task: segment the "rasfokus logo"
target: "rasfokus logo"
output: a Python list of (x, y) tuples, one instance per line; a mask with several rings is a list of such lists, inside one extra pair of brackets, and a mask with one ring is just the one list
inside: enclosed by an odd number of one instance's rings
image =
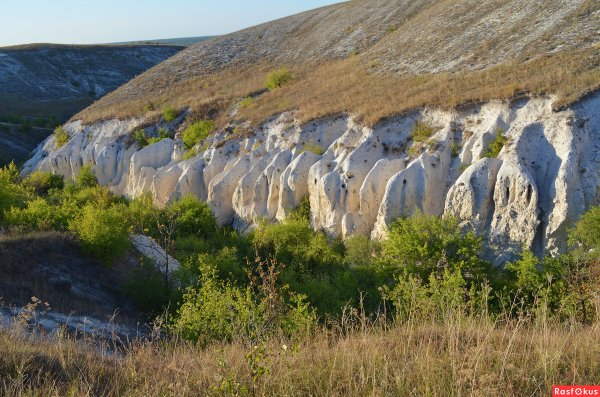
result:
[(552, 387), (552, 397), (561, 396), (600, 396), (600, 386), (593, 386), (589, 385), (583, 386), (570, 386), (558, 385)]

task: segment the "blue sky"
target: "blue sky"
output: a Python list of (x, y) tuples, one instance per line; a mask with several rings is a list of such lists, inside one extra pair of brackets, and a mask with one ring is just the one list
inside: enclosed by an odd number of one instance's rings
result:
[(227, 33), (309, 9), (339, 2), (342, 0), (159, 0), (10, 0), (3, 3), (0, 18), (0, 46), (41, 42), (83, 44), (214, 35)]

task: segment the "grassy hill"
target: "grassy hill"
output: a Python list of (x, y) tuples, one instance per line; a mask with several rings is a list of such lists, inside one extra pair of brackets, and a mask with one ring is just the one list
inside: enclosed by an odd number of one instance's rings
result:
[[(597, 29), (600, 18), (599, 2), (584, 0), (564, 2), (476, 1), (468, 0), (452, 1), (356, 0), (306, 12), (196, 44), (148, 71), (80, 113), (77, 117), (89, 122), (100, 119), (136, 115), (168, 105), (199, 110), (209, 108), (229, 110), (233, 102), (249, 95), (257, 96), (251, 105), (240, 112), (239, 118), (259, 122), (278, 112), (295, 108), (303, 121), (340, 112), (352, 112), (374, 122), (384, 117), (426, 104), (449, 107), (468, 102), (516, 96), (523, 93), (542, 94), (556, 93), (556, 107), (570, 103), (600, 86), (600, 34)], [(293, 75), (291, 83), (283, 89), (261, 95), (268, 72), (279, 67), (287, 67)]]

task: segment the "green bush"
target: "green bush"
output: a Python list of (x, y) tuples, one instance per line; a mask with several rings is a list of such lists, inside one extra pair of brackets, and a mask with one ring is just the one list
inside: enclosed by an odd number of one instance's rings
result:
[(66, 144), (69, 141), (70, 137), (69, 135), (62, 126), (60, 126), (55, 129), (53, 134), (55, 142), (55, 147), (56, 149), (60, 148)]
[[(236, 247), (225, 247), (217, 251), (209, 251), (207, 244), (202, 246), (197, 242), (197, 251), (201, 253), (189, 258), (183, 266), (185, 274), (184, 278), (188, 278), (187, 282), (198, 278), (201, 274), (201, 270), (207, 268), (212, 268), (219, 279), (229, 281), (236, 285), (244, 285), (248, 283), (248, 276), (245, 268), (246, 262)], [(190, 240), (184, 239), (188, 244)]]
[(303, 147), (302, 151), (309, 151), (314, 153), (318, 155), (323, 155), (325, 151), (323, 147), (313, 142), (308, 142), (303, 145)]
[(302, 221), (310, 223), (311, 210), (309, 197), (305, 197), (305, 198), (301, 200), (300, 204), (290, 213), (289, 218), (292, 220)]
[(62, 190), (64, 187), (64, 177), (45, 172), (36, 171), (27, 176), (23, 181), (23, 186), (24, 186), (32, 190), (33, 193), (38, 196), (44, 196), (48, 194), (51, 190)]
[(194, 235), (200, 237), (207, 238), (216, 233), (217, 229), (217, 225), (216, 220), (209, 206), (205, 203), (192, 196), (186, 196), (168, 206), (166, 212), (174, 214), (176, 221), (176, 227), (177, 235), (181, 236), (190, 235)]
[(483, 155), (483, 157), (492, 158), (497, 158), (497, 157), (507, 142), (507, 138), (503, 136), (503, 130), (500, 128), (498, 128), (495, 134), (494, 141), (490, 142)]
[(67, 211), (63, 211), (63, 207), (59, 207), (52, 205), (46, 200), (42, 198), (36, 198), (26, 203), (28, 205), (24, 208), (11, 207), (10, 211), (5, 213), (5, 220), (8, 225), (23, 231), (33, 231), (66, 230), (68, 226), (69, 216)]
[(526, 297), (529, 304), (533, 304), (540, 291), (548, 281), (544, 272), (540, 267), (540, 261), (531, 251), (524, 249), (519, 260), (506, 264), (505, 268), (511, 278), (510, 285), (514, 292), (518, 291), (520, 296)]
[(194, 148), (189, 148), (191, 149), (186, 150), (183, 155), (183, 159), (184, 161), (192, 158), (198, 155), (199, 153), (199, 151), (198, 150)]
[(152, 317), (163, 314), (165, 310), (169, 305), (169, 301), (171, 293), (165, 287), (164, 275), (157, 271), (153, 263), (146, 258), (142, 258), (140, 266), (136, 266), (124, 283), (124, 291), (125, 295), (132, 299), (139, 308), (146, 314)]
[(572, 244), (582, 244), (585, 248), (600, 250), (600, 206), (596, 206), (594, 207), (590, 207), (581, 217), (579, 221), (574, 228), (569, 234), (569, 239)]
[(292, 74), (289, 70), (285, 68), (280, 68), (282, 69), (277, 69), (270, 72), (267, 77), (266, 86), (268, 90), (272, 91), (285, 85), (290, 82), (292, 78)]
[(162, 127), (160, 127), (158, 131), (158, 136), (156, 137), (152, 137), (148, 139), (148, 144), (151, 145), (159, 142), (163, 140), (163, 139), (172, 138), (172, 134), (166, 129)]
[(4, 217), (4, 212), (9, 210), (13, 207), (23, 207), (31, 195), (30, 191), (21, 185), (20, 183), (19, 171), (13, 161), (10, 164), (0, 169), (0, 219)]
[(225, 341), (240, 340), (253, 345), (276, 333), (282, 333), (289, 337), (300, 337), (312, 328), (316, 318), (314, 312), (301, 295), (291, 294), (289, 303), (285, 303), (282, 290), (275, 288), (273, 274), (267, 279), (261, 279), (256, 289), (251, 286), (239, 287), (218, 278), (216, 269), (206, 266), (201, 269), (199, 286), (189, 288), (185, 295), (173, 327), (186, 339), (206, 344), (212, 341)]
[(84, 165), (80, 170), (78, 175), (76, 179), (77, 186), (80, 188), (90, 188), (94, 187), (98, 185), (98, 181), (90, 165)]
[(491, 266), (480, 259), (482, 248), (482, 239), (471, 232), (461, 233), (457, 219), (450, 217), (441, 217), (429, 216), (418, 213), (409, 218), (400, 218), (390, 226), (388, 237), (382, 244), (384, 264), (394, 269), (406, 269), (410, 273), (416, 273), (423, 279), (427, 279), (431, 274), (447, 268), (451, 270), (461, 269), (467, 281), (481, 281), (491, 275)]
[(93, 255), (105, 264), (109, 264), (122, 255), (123, 255), (130, 245), (129, 238), (129, 228), (126, 220), (127, 208), (123, 205), (117, 205), (104, 209), (92, 204), (88, 204), (83, 208), (82, 213), (70, 222), (69, 229), (75, 233), (78, 237), (84, 250)]
[(174, 121), (178, 116), (180, 112), (179, 112), (172, 106), (168, 106), (170, 107), (165, 108), (162, 113), (164, 121), (168, 123), (170, 123)]
[(210, 120), (202, 120), (192, 124), (184, 130), (182, 135), (182, 139), (187, 149), (190, 149), (208, 137), (211, 132), (215, 129), (215, 125), (214, 121)]
[(470, 314), (481, 315), (487, 315), (488, 305), (490, 298), (490, 288), (485, 284), (468, 289), (467, 284), (459, 269), (452, 271), (445, 269), (440, 275), (431, 274), (428, 278), (426, 283), (417, 275), (404, 271), (395, 278), (393, 287), (385, 286), (381, 289), (384, 298), (392, 303), (396, 311), (396, 321), (414, 321), (425, 320), (444, 323), (461, 316)]
[(381, 249), (380, 245), (376, 240), (372, 240), (364, 236), (357, 235), (359, 236), (351, 236), (344, 241), (345, 251), (344, 260), (347, 265), (356, 267), (361, 266), (366, 267), (370, 265), (379, 257)]
[(428, 141), (435, 132), (435, 128), (426, 122), (422, 121), (416, 121), (411, 130), (411, 137), (414, 142), (419, 142), (424, 143)]
[(149, 142), (144, 129), (138, 129), (133, 132), (132, 137), (136, 143), (139, 149), (140, 148), (141, 149), (147, 146), (148, 146)]

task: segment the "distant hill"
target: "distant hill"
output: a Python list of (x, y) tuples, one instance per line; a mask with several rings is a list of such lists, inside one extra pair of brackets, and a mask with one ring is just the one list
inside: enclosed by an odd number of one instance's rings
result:
[(23, 161), (29, 153), (51, 130), (36, 129), (33, 134), (31, 125), (47, 127), (67, 119), (96, 100), (130, 80), (136, 76), (182, 50), (184, 46), (168, 45), (96, 45), (89, 46), (45, 44), (32, 44), (19, 46), (0, 47), (0, 122), (5, 122), (0, 127), (0, 165), (13, 159)]
[(145, 40), (137, 41), (123, 42), (111, 43), (117, 45), (142, 45), (155, 44), (185, 46), (190, 46), (210, 39), (216, 36), (200, 36), (198, 37), (189, 37), (179, 38), (161, 39)]
[(0, 48), (0, 116), (55, 116), (60, 119), (67, 118), (134, 77), (180, 51), (184, 47), (178, 46), (137, 45), (119, 46), (112, 45), (92, 46), (78, 46), (47, 44), (28, 45)]

